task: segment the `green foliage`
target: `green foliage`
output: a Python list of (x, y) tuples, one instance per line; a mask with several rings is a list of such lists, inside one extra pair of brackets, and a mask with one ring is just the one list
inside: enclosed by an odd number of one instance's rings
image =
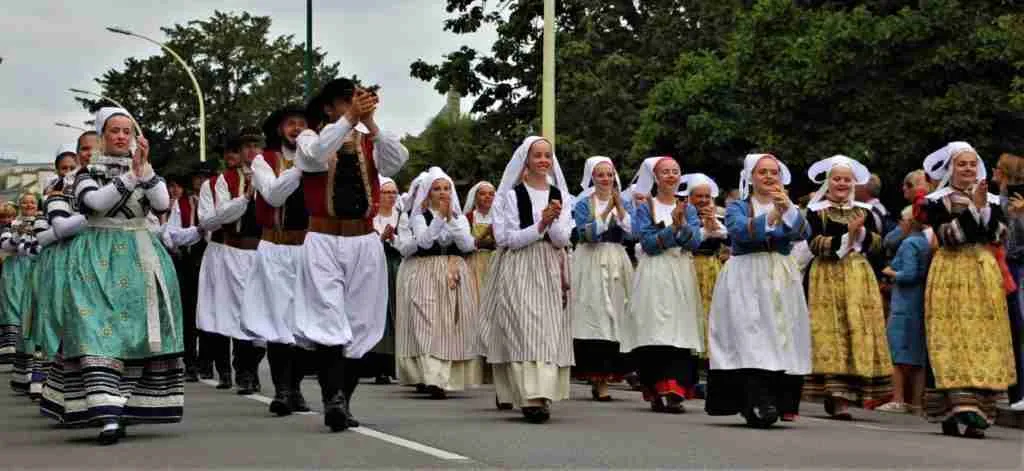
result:
[[(161, 29), (168, 39), (164, 42), (189, 62), (204, 93), (205, 102), (208, 158), (217, 158), (212, 152), (243, 126), (259, 126), (270, 112), (286, 104), (303, 102), (303, 44), (295, 44), (293, 36), (269, 37), (270, 17), (217, 12), (211, 18)], [(198, 161), (198, 106), (191, 83), (184, 69), (170, 55), (162, 54), (142, 59), (132, 58), (126, 59), (122, 70), (109, 70), (96, 80), (103, 92), (127, 106), (143, 127), (151, 143), (153, 164), (162, 171), (181, 171)], [(314, 51), (314, 88), (338, 75), (338, 63), (324, 64), (325, 53), (318, 49)], [(100, 105), (92, 100), (80, 100), (92, 112)]]
[(634, 141), (634, 155), (661, 151), (683, 156), (699, 168), (714, 168), (717, 161), (731, 164), (716, 174), (734, 175), (743, 154), (754, 150), (773, 151), (797, 170), (818, 159), (840, 152), (862, 160), (891, 183), (897, 182), (905, 172), (918, 167), (926, 154), (952, 140), (969, 140), (988, 158), (1024, 145), (1019, 130), (1024, 123), (1021, 74), (1024, 58), (1020, 9), (1009, 2), (974, 2), (943, 0), (903, 3), (919, 5), (880, 9), (871, 2), (828, 2), (817, 8), (800, 7), (788, 0), (762, 0), (740, 19), (725, 48), (717, 52), (691, 51), (682, 54), (673, 73), (653, 90)]

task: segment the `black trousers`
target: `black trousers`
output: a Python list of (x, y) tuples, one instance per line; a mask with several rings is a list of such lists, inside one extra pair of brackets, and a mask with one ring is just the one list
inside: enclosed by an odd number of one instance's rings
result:
[(693, 381), (695, 364), (691, 350), (668, 346), (645, 346), (634, 349), (630, 354), (641, 384), (650, 391), (656, 391), (658, 382), (673, 380), (688, 391), (694, 387)]
[(198, 346), (199, 331), (196, 327), (196, 315), (198, 284), (198, 269), (187, 255), (174, 255), (173, 260), (180, 288), (183, 319), (182, 319), (184, 334), (184, 363), (187, 370), (194, 370), (199, 367)]
[(351, 401), (360, 378), (361, 360), (344, 358), (344, 346), (324, 346), (320, 345), (313, 353), (317, 367), (317, 375), (322, 394), (322, 398), (325, 408), (330, 407), (338, 402), (338, 396), (342, 396), (351, 409)]
[(296, 394), (301, 392), (301, 383), (312, 359), (311, 353), (301, 348), (291, 345), (276, 343), (268, 343), (266, 353), (276, 394)]
[(235, 370), (236, 382), (240, 382), (246, 379), (251, 379), (258, 383), (258, 368), (266, 353), (266, 348), (257, 346), (251, 341), (232, 339), (233, 352), (232, 353), (232, 364)]
[(199, 361), (201, 369), (206, 368), (215, 368), (219, 376), (223, 378), (230, 378), (232, 369), (231, 366), (231, 338), (222, 335), (203, 331), (199, 331)]

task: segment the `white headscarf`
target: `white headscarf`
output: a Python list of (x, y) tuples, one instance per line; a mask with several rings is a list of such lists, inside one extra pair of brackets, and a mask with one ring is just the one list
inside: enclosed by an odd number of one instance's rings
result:
[[(636, 192), (642, 195), (649, 196), (656, 184), (655, 167), (662, 159), (673, 159), (668, 156), (657, 156), (647, 158), (643, 161), (640, 168), (634, 177), (633, 183), (627, 192), (630, 200)], [(680, 179), (680, 184), (683, 182)]]
[[(536, 142), (545, 138), (537, 136), (526, 137), (514, 153), (512, 158), (506, 166), (497, 192), (498, 198), (507, 193), (520, 183), (522, 174), (526, 167), (529, 150)], [(565, 179), (556, 156), (552, 152), (552, 167), (548, 179), (562, 194), (564, 198), (571, 198)], [(571, 201), (562, 201), (563, 211), (568, 211), (571, 207)]]
[(451, 196), (450, 203), (452, 214), (457, 215), (461, 214), (459, 201), (453, 180), (439, 167), (431, 167), (426, 174), (426, 175), (420, 182), (414, 203), (411, 210), (413, 216), (423, 213), (423, 202), (429, 198), (431, 188), (434, 182), (440, 179), (446, 180), (449, 184), (451, 189)]
[[(95, 117), (95, 121), (96, 131), (101, 141), (103, 140), (103, 130), (108, 120), (115, 116), (123, 116), (128, 117), (135, 126), (137, 134), (141, 136), (141, 129), (131, 114), (123, 108), (115, 107), (105, 107), (98, 110)], [(113, 167), (130, 168), (132, 159), (130, 157), (119, 157), (107, 155), (95, 156), (91, 159), (92, 166), (100, 169), (104, 169)], [(133, 153), (136, 143), (136, 136), (132, 136), (130, 143), (129, 148)]]
[[(817, 211), (829, 206), (830, 202), (825, 199), (828, 191), (829, 180), (833, 169), (837, 167), (845, 167), (852, 171), (855, 185), (863, 185), (869, 182), (871, 174), (867, 167), (856, 160), (843, 155), (836, 155), (813, 163), (806, 174), (813, 183), (821, 183), (820, 187), (814, 194), (806, 207), (811, 211)], [(855, 193), (851, 188), (847, 203), (852, 206), (858, 206), (868, 209), (872, 209), (870, 204), (855, 202)]]
[(480, 181), (473, 186), (469, 191), (466, 198), (467, 202), (465, 209), (465, 214), (470, 214), (476, 207), (476, 199), (477, 193), (484, 185), (489, 186), (494, 190), (494, 185), (487, 181)]
[[(378, 175), (378, 185), (382, 190), (384, 185), (389, 183), (395, 186), (397, 192), (398, 188), (397, 183), (392, 179), (388, 177), (382, 175)], [(399, 212), (403, 212), (403, 203), (401, 197), (397, 197), (393, 210)]]
[(682, 183), (686, 185), (686, 190), (682, 191), (682, 196), (689, 196), (693, 189), (700, 186), (707, 186), (709, 187), (712, 198), (716, 198), (719, 196), (720, 190), (716, 182), (708, 176), (702, 173), (693, 173), (682, 176)]
[(927, 196), (928, 200), (941, 198), (952, 191), (949, 187), (952, 174), (950, 167), (955, 157), (964, 153), (971, 152), (978, 156), (977, 183), (987, 179), (987, 170), (983, 160), (974, 148), (968, 142), (957, 141), (950, 143), (926, 157), (923, 164), (924, 169), (930, 178), (935, 181), (940, 181), (935, 191)]
[(584, 170), (581, 183), (582, 191), (577, 198), (582, 199), (588, 198), (596, 189), (592, 184), (593, 172), (597, 165), (604, 163), (608, 163), (612, 168), (615, 173), (615, 179), (616, 191), (621, 191), (621, 182), (613, 161), (609, 157), (601, 156), (594, 156), (587, 159), (585, 163)]
[(739, 184), (740, 194), (740, 200), (746, 200), (750, 194), (750, 188), (753, 183), (752, 174), (757, 164), (764, 158), (770, 158), (776, 161), (780, 169), (779, 177), (781, 182), (784, 186), (788, 186), (791, 182), (791, 174), (787, 166), (780, 160), (772, 154), (748, 154), (745, 158), (744, 163), (744, 167), (741, 172)]
[(72, 154), (73, 156), (77, 156), (77, 146), (74, 144), (63, 144), (56, 150), (55, 158), (59, 157), (65, 154)]
[(411, 183), (408, 191), (400, 196), (400, 203), (404, 209), (411, 209), (420, 183), (427, 176), (428, 172), (425, 171), (420, 173)]

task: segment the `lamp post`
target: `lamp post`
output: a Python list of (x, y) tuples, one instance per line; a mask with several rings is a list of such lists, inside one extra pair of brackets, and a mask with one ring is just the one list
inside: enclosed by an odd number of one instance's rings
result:
[(543, 135), (551, 144), (553, 149), (555, 145), (555, 35), (554, 31), (555, 15), (555, 0), (544, 0), (543, 60), (542, 79), (542, 123)]
[[(91, 96), (105, 100), (110, 102), (116, 106), (127, 110), (127, 107), (126, 107), (114, 99), (104, 95), (89, 91), (75, 88), (69, 88), (68, 91), (72, 93)], [(132, 119), (133, 123), (139, 136), (144, 136), (141, 128), (137, 121), (133, 117)]]
[(307, 0), (306, 5), (306, 41), (304, 59), (304, 96), (307, 101), (312, 97), (312, 75), (313, 71), (312, 60), (313, 51), (312, 44), (312, 0)]
[(65, 122), (55, 122), (54, 125), (60, 127), (72, 129), (84, 132), (88, 131), (87, 129), (77, 126), (72, 125)]
[(202, 90), (192, 70), (186, 61), (176, 52), (164, 44), (148, 37), (132, 32), (122, 28), (112, 27), (105, 28), (113, 33), (136, 37), (154, 44), (160, 47), (174, 58), (185, 70), (192, 82), (197, 99), (199, 111), (199, 141), (200, 162), (206, 162), (206, 140), (204, 99)]

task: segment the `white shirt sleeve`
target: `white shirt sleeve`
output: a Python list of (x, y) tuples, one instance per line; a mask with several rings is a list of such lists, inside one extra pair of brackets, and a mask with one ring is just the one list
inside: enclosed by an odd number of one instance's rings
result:
[(448, 231), (457, 247), (461, 252), (468, 253), (476, 250), (475, 239), (472, 234), (468, 220), (465, 216), (461, 214), (448, 223)]
[(394, 246), (400, 253), (404, 257), (412, 256), (418, 249), (418, 245), (416, 239), (413, 235), (411, 227), (410, 218), (403, 215), (399, 217), (398, 227), (396, 229), (396, 238)]
[(836, 251), (836, 255), (840, 258), (844, 258), (848, 254), (856, 252), (862, 252), (862, 244), (866, 237), (866, 228), (862, 227), (859, 231), (857, 236), (857, 240), (850, 244), (849, 237), (849, 233), (842, 234), (840, 248)]
[(407, 161), (409, 156), (408, 150), (401, 143), (400, 139), (396, 136), (392, 134), (379, 131), (374, 138), (374, 162), (380, 174), (387, 177), (391, 177), (398, 173)]
[(216, 185), (217, 199), (220, 203), (217, 204), (215, 210), (215, 222), (217, 226), (228, 224), (235, 222), (244, 215), (248, 202), (248, 198), (244, 195), (232, 199), (226, 179), (222, 178), (218, 178)]
[(285, 171), (279, 176), (275, 176), (274, 171), (261, 156), (257, 156), (252, 163), (253, 183), (255, 189), (269, 205), (276, 208), (283, 206), (287, 199), (301, 184), (302, 171), (294, 167)]
[(200, 226), (207, 231), (214, 231), (220, 228), (221, 225), (216, 218), (216, 210), (210, 181), (206, 179), (201, 186), (199, 194), (199, 200), (197, 212), (197, 216)]
[(335, 122), (327, 125), (318, 134), (312, 130), (305, 130), (298, 137), (296, 142), (297, 146), (295, 165), (301, 170), (308, 172), (321, 172), (327, 170), (329, 156), (336, 154), (342, 144), (344, 139), (353, 128), (353, 124), (348, 122), (346, 118), (343, 116)]
[(493, 224), (495, 239), (498, 246), (514, 249), (522, 248), (543, 238), (544, 233), (538, 230), (539, 221), (524, 229), (519, 229), (518, 209), (514, 190), (510, 190), (504, 195), (500, 195), (492, 208), (494, 215), (494, 220)]
[(559, 248), (563, 248), (569, 245), (572, 227), (571, 209), (567, 206), (562, 206), (562, 210), (559, 216), (550, 226), (547, 231), (549, 238), (554, 246)]

